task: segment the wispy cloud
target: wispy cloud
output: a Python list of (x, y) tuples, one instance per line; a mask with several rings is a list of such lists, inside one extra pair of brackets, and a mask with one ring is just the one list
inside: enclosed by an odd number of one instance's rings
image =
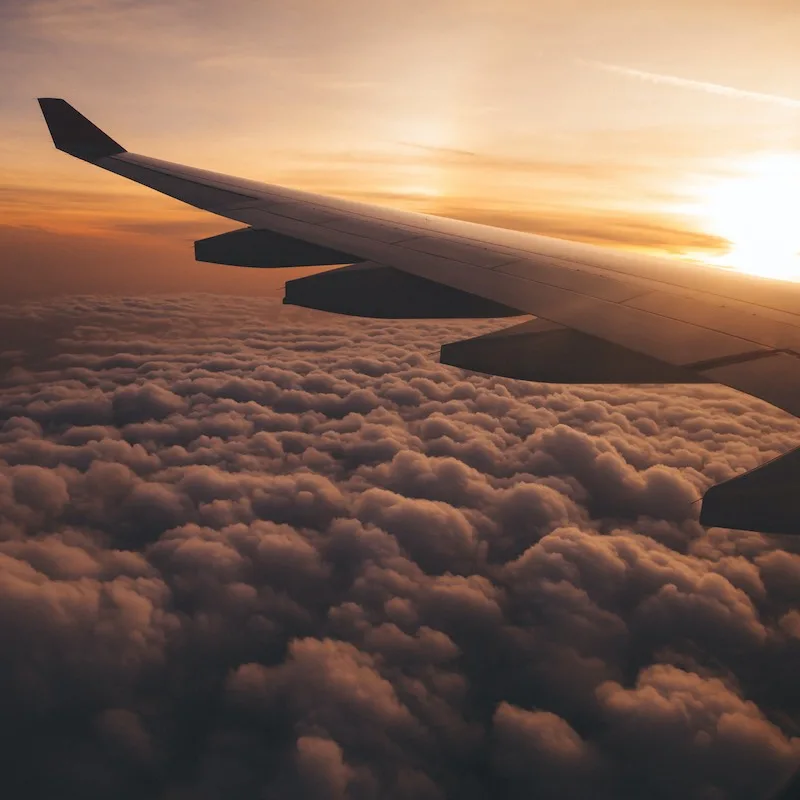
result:
[(682, 78), (678, 76), (664, 74), (635, 69), (605, 62), (586, 60), (580, 60), (579, 63), (589, 67), (655, 84), (677, 87), (738, 99), (750, 100), (795, 109), (800, 109), (800, 99), (774, 94), (751, 91), (716, 83)]
[(472, 151), (462, 149), (447, 147), (429, 145), (407, 141), (398, 141), (397, 144), (407, 147), (425, 151), (435, 155), (442, 155), (466, 157), (470, 158), (479, 155)]

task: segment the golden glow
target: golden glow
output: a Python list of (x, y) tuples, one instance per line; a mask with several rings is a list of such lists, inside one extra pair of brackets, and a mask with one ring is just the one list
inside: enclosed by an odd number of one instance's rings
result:
[(402, 196), (408, 196), (412, 198), (428, 199), (440, 197), (442, 193), (432, 185), (419, 183), (421, 184), (409, 184), (392, 187), (395, 193)]
[[(224, 5), (203, 0), (31, 0), (0, 3), (0, 72), (15, 76), (0, 112), (0, 246), (8, 272), (19, 274), (21, 263), (42, 265), (36, 281), (43, 287), (79, 276), (125, 279), (121, 269), (108, 270), (112, 240), (121, 254), (149, 248), (147, 258), (165, 270), (177, 251), (186, 255), (184, 278), (206, 268), (191, 265), (191, 241), (233, 226), (58, 153), (53, 149), (33, 97), (62, 95), (134, 152), (310, 191), (644, 252), (692, 253), (705, 262), (731, 245), (724, 265), (794, 278), (797, 243), (791, 216), (800, 206), (793, 156), (754, 157), (759, 153), (789, 151), (797, 136), (798, 107), (793, 88), (800, 85), (793, 4), (746, 2), (725, 5), (674, 0), (623, 0), (608, 5), (591, 0), (427, 0), (416, 2), (232, 0)], [(696, 192), (697, 205), (673, 215), (687, 181), (718, 168), (742, 165), (742, 173)], [(228, 271), (229, 280), (266, 281), (266, 274)], [(708, 30), (717, 30), (725, 46), (708, 51)], [(81, 252), (64, 269), (64, 254)]]
[(701, 192), (701, 201), (697, 210), (705, 222), (704, 227), (709, 233), (722, 237), (731, 244), (728, 253), (710, 260), (714, 263), (752, 273), (787, 280), (800, 280), (800, 155), (785, 153), (768, 153), (753, 157), (742, 164), (741, 172), (738, 176), (718, 181)]
[(397, 194), (420, 199), (431, 199), (440, 197), (444, 194), (443, 189), (443, 169), (434, 163), (424, 162), (415, 164), (409, 164), (404, 170), (399, 182), (389, 187), (389, 191)]

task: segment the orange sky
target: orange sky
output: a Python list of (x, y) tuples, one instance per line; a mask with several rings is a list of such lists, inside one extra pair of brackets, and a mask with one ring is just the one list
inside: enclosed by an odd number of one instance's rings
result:
[(570, 238), (677, 253), (719, 253), (747, 222), (748, 205), (722, 209), (725, 197), (747, 197), (747, 167), (766, 154), (796, 159), (800, 113), (800, 6), (787, 0), (618, 0), (612, 4), (587, 0), (359, 0), (274, 2), (269, 0), (147, 2), (140, 0), (4, 0), (0, 6), (0, 71), (7, 77), (0, 106), (0, 240), (5, 298), (52, 292), (182, 290), (272, 292), (290, 275), (193, 263), (191, 241), (232, 227), (231, 223), (188, 208), (54, 151), (35, 103), (35, 96), (64, 96), (130, 150), (246, 177)]

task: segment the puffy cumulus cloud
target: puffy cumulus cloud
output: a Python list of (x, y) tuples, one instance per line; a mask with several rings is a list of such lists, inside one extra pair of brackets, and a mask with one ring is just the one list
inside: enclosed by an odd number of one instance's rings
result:
[(598, 796), (604, 793), (598, 761), (594, 752), (562, 717), (547, 711), (531, 711), (518, 708), (502, 701), (493, 716), (494, 762), (499, 772), (510, 779), (512, 794), (522, 796), (553, 797)]
[[(797, 760), (797, 740), (789, 742), (775, 725), (766, 720), (754, 703), (743, 700), (737, 692), (718, 678), (706, 678), (663, 664), (648, 667), (639, 674), (635, 688), (627, 689), (612, 681), (597, 688), (597, 696), (611, 723), (608, 735), (610, 748), (618, 747), (630, 757), (632, 770), (639, 772), (643, 784), (651, 786), (649, 792), (704, 796), (735, 775), (738, 782), (737, 795), (754, 797), (775, 789), (776, 765), (783, 763), (785, 768), (791, 768)], [(645, 766), (654, 746), (660, 748), (664, 759), (672, 762), (672, 768), (655, 780)]]
[(743, 799), (775, 795), (800, 762), (800, 542), (698, 526), (696, 500), (705, 487), (791, 448), (800, 432), (797, 421), (755, 400), (720, 387), (571, 387), (518, 382), (461, 372), (436, 363), (438, 345), (504, 324), (354, 320), (281, 308), (269, 300), (190, 296), (166, 298), (74, 298), (0, 311), (0, 322), (15, 344), (0, 354), (4, 368), (0, 412), (0, 672), (5, 796), (102, 798), (428, 798), (561, 797)]

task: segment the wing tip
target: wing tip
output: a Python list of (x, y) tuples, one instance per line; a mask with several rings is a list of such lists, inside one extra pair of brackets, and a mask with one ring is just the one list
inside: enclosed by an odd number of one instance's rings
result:
[(126, 152), (125, 148), (106, 134), (62, 98), (43, 97), (38, 98), (38, 102), (56, 148), (71, 155), (90, 162), (95, 162), (101, 158)]

